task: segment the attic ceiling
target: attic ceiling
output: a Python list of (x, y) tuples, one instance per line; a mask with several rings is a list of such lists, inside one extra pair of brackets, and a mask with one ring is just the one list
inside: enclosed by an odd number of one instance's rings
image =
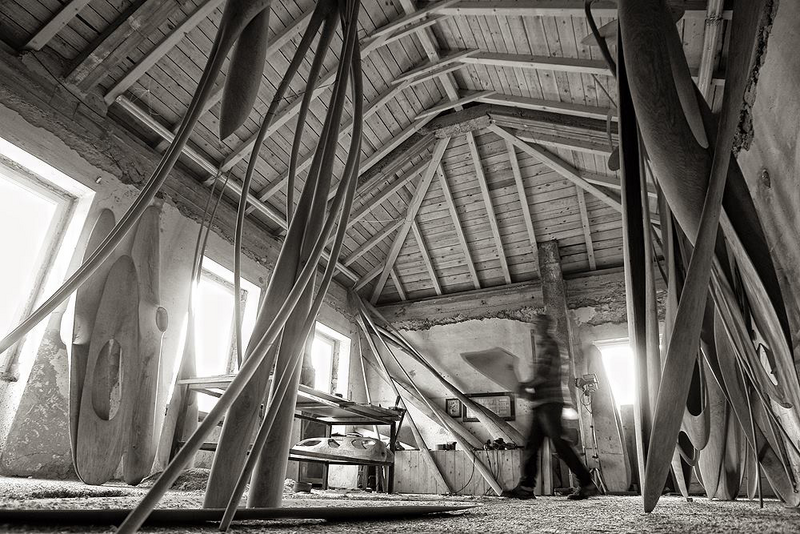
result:
[[(364, 0), (360, 20), (365, 98), (360, 184), (342, 254), (338, 279), (381, 304), (538, 279), (535, 242), (558, 239), (564, 273), (578, 273), (622, 265), (622, 223), (618, 198), (619, 177), (607, 164), (616, 140), (615, 81), (590, 37), (582, 0), (452, 1)], [(0, 36), (13, 49), (54, 54), (64, 63), (63, 82), (85, 96), (159, 152), (165, 150), (187, 107), (206, 60), (221, 13), (222, 0), (8, 0), (0, 8)], [(237, 202), (254, 136), (315, 4), (312, 0), (273, 1), (270, 25), (272, 36), (258, 102), (245, 125), (224, 140), (218, 138), (219, 89), (194, 132), (181, 161), (205, 186), (229, 174), (226, 195), (231, 204)], [(251, 231), (267, 231), (279, 237), (285, 227), (286, 200), (285, 179), (296, 115), (311, 63), (304, 62), (257, 161), (249, 213)], [(727, 23), (722, 1), (668, 1), (686, 11), (677, 23), (688, 62), (713, 110), (718, 108), (724, 86)], [(338, 57), (333, 52), (327, 57), (300, 149), (301, 170), (309, 164), (322, 124)], [(352, 120), (346, 111), (334, 173), (342, 173)], [(595, 2), (593, 10), (599, 27), (614, 21), (614, 3)], [(336, 36), (333, 51), (342, 44)]]

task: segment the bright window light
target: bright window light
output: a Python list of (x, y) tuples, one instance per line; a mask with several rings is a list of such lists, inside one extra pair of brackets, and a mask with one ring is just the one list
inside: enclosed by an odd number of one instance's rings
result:
[(47, 236), (58, 206), (57, 202), (0, 175), (0, 228), (6, 229), (0, 233), (0, 247), (6, 260), (0, 263), (0, 294), (4, 303), (0, 308), (0, 333), (6, 333), (14, 327), (29, 299), (38, 273), (38, 265), (48, 245)]
[(617, 406), (633, 404), (635, 399), (635, 375), (633, 354), (629, 344), (625, 342), (598, 343), (597, 347), (601, 352), (604, 366), (613, 395)]
[(327, 392), (330, 392), (332, 384), (333, 373), (334, 354), (336, 347), (334, 342), (321, 336), (317, 335), (313, 340), (311, 353), (312, 359), (312, 365), (315, 371), (314, 378), (314, 389)]
[(311, 363), (315, 370), (315, 380), (314, 389), (347, 397), (349, 381), (349, 359), (351, 342), (349, 337), (317, 321), (311, 349)]
[[(195, 359), (197, 376), (213, 376), (226, 374), (236, 371), (236, 351), (234, 309), (234, 278), (232, 272), (207, 258), (203, 259), (203, 270), (195, 293)], [(261, 292), (258, 286), (242, 278), (241, 298), (243, 314), (242, 326), (243, 346), (245, 350), (253, 329)], [(198, 409), (208, 412), (214, 405), (217, 399), (202, 394), (198, 396)]]

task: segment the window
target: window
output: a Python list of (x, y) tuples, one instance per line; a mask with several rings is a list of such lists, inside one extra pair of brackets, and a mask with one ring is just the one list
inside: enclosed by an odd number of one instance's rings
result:
[(328, 327), (317, 321), (311, 348), (310, 357), (314, 372), (314, 389), (334, 394), (347, 395), (350, 345), (350, 338)]
[[(6, 334), (33, 311), (37, 304), (59, 285), (66, 274), (93, 195), (89, 189), (33, 156), (0, 138), (0, 232), (0, 248), (6, 261), (0, 262), (0, 297), (4, 303), (0, 308), (0, 335)], [(43, 322), (16, 347), (5, 354), (2, 360), (2, 379), (14, 381), (19, 379), (20, 351), (25, 347), (26, 354), (33, 354), (43, 332)]]
[[(235, 372), (237, 368), (234, 310), (234, 281), (233, 273), (208, 258), (204, 258), (201, 276), (195, 291), (195, 359), (197, 376), (214, 376)], [(245, 350), (254, 327), (261, 290), (258, 286), (242, 278), (240, 299), (243, 313), (242, 327), (243, 345)], [(215, 399), (201, 394), (198, 398), (198, 405), (201, 410), (208, 411), (214, 405)]]
[(634, 403), (636, 393), (635, 388), (636, 380), (633, 353), (627, 340), (615, 340), (596, 344), (601, 352), (604, 366), (617, 406), (625, 405)]

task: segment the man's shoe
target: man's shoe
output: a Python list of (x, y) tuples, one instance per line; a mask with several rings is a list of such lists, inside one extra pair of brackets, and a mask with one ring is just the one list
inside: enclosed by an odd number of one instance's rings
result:
[(502, 492), (501, 496), (504, 497), (517, 499), (524, 500), (535, 499), (534, 490), (535, 489), (519, 485), (511, 490), (507, 490)]
[(599, 490), (594, 483), (590, 483), (590, 484), (580, 487), (570, 494), (567, 498), (571, 500), (582, 500), (599, 494)]

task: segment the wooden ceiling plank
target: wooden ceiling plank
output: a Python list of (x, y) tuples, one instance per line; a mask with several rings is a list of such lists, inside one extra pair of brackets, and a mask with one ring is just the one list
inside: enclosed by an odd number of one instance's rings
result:
[(407, 14), (375, 30), (369, 37), (375, 38), (387, 36), (396, 31), (405, 27), (419, 22), (442, 9), (449, 7), (456, 3), (459, 0), (443, 0), (429, 4), (423, 8)]
[(435, 116), (444, 111), (455, 108), (457, 106), (462, 106), (469, 103), (488, 98), (495, 94), (497, 92), (490, 90), (484, 91), (472, 91), (455, 101), (447, 101), (432, 107), (419, 114), (419, 117), (431, 115)]
[[(582, 177), (588, 182), (594, 184), (617, 190), (621, 190), (621, 185), (618, 177), (598, 174), (586, 173), (581, 173)], [(654, 185), (649, 182), (647, 183), (648, 195), (652, 198), (657, 198), (657, 192)]]
[(447, 182), (447, 178), (441, 165), (440, 165), (437, 170), (439, 180), (452, 221), (468, 267), (474, 288), (481, 289), (480, 283), (470, 251), (466, 237), (457, 211), (452, 193)]
[(557, 172), (569, 180), (577, 186), (592, 194), (621, 213), (622, 208), (619, 200), (613, 198), (593, 184), (591, 184), (582, 177), (580, 171), (575, 168), (554, 154), (538, 146), (529, 144), (505, 129), (495, 125), (491, 125), (488, 129), (529, 155), (537, 159)]
[(717, 61), (717, 50), (722, 33), (723, 23), (722, 15), (724, 4), (724, 0), (709, 0), (706, 13), (704, 39), (697, 84), (701, 93), (711, 106), (712, 102), (711, 84), (713, 72)]
[(359, 291), (361, 289), (381, 274), (383, 269), (383, 265), (378, 265), (356, 281), (354, 288), (355, 291)]
[(104, 97), (105, 102), (109, 105), (113, 102), (115, 98), (122, 94), (138, 80), (154, 65), (182, 40), (186, 34), (193, 30), (199, 23), (208, 18), (225, 0), (205, 0), (185, 19), (171, 31), (162, 38), (156, 46), (152, 49), (131, 69), (108, 90)]
[(124, 12), (72, 61), (65, 76), (66, 80), (84, 90), (88, 90), (99, 82), (112, 68), (117, 66), (131, 50), (148, 37), (150, 32), (161, 26), (179, 7), (179, 3), (174, 1), (162, 2), (147, 0), (136, 0)]
[(473, 132), (466, 132), (466, 138), (472, 160), (474, 166), (477, 179), (488, 216), (488, 220), (492, 233), (504, 278), (506, 283), (512, 282), (508, 265), (504, 250), (495, 212), (492, 203), (486, 179), (478, 152)]
[(516, 188), (522, 210), (523, 218), (531, 247), (536, 272), (538, 273), (538, 245), (533, 225), (532, 217), (526, 191), (514, 145), (509, 141), (505, 139), (506, 148), (509, 158)]
[(398, 293), (400, 300), (403, 301), (407, 300), (407, 297), (399, 277), (395, 269), (391, 269), (390, 276), (392, 281)]
[(349, 266), (353, 263), (360, 257), (385, 239), (403, 224), (403, 218), (398, 218), (397, 220), (390, 223), (376, 233), (355, 250), (342, 261), (345, 266)]
[(587, 210), (584, 192), (580, 187), (576, 187), (576, 192), (586, 246), (586, 252), (588, 259), (590, 270), (596, 270), (597, 266), (595, 256), (593, 243), (591, 233), (591, 228)]
[(382, 270), (374, 288), (370, 301), (374, 304), (380, 295), (388, 278), (389, 273), (394, 266), (400, 251), (407, 237), (419, 209), (431, 183), (437, 168), (451, 139), (447, 138), (438, 141), (435, 147), (428, 167), (422, 177), (408, 206), (405, 219), (396, 236), (388, 254)]
[[(584, 0), (510, 0), (490, 1), (462, 0), (456, 4), (439, 9), (436, 13), (454, 16), (496, 16), (585, 17)], [(615, 1), (596, 1), (592, 6), (592, 13), (597, 18), (617, 18), (617, 7)], [(705, 2), (701, 0), (689, 2), (681, 0), (666, 3), (681, 6), (686, 9), (684, 16), (693, 17), (703, 16), (705, 12)], [(731, 11), (726, 9), (723, 13), (724, 18), (731, 19)]]
[(558, 102), (549, 100), (526, 97), (501, 94), (495, 92), (494, 94), (477, 98), (479, 102), (516, 108), (560, 114), (602, 120), (606, 120), (610, 111), (612, 115), (612, 120), (616, 121), (616, 111), (614, 110), (566, 102)]
[[(412, 221), (411, 229), (418, 246), (422, 259), (431, 281), (437, 295), (441, 295), (442, 291), (429, 253), (422, 234), (415, 217)], [(394, 271), (394, 268), (391, 268), (390, 273)]]
[(72, 0), (62, 6), (60, 10), (25, 43), (22, 47), (23, 50), (27, 50), (36, 51), (40, 50), (84, 8), (92, 0)]
[(563, 148), (574, 151), (595, 154), (604, 156), (608, 156), (612, 153), (612, 148), (606, 144), (553, 135), (541, 134), (540, 133), (532, 134), (528, 132), (519, 131), (518, 137), (526, 142), (558, 148)]

